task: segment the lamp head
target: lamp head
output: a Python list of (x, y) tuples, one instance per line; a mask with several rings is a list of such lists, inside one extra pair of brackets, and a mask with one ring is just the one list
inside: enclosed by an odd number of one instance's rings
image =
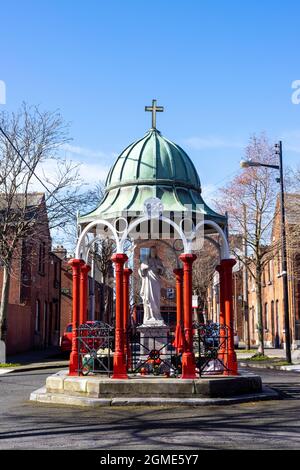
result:
[(250, 159), (248, 160), (242, 160), (240, 163), (241, 168), (258, 167), (262, 165), (258, 162), (255, 162)]

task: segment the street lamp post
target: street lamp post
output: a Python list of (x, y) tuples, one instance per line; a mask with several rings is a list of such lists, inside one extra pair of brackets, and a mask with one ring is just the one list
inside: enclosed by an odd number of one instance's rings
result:
[(279, 143), (275, 145), (275, 154), (278, 155), (279, 161), (278, 165), (267, 164), (250, 160), (242, 161), (240, 164), (242, 168), (255, 167), (265, 167), (279, 170), (280, 178), (279, 176), (280, 188), (280, 203), (281, 225), (281, 238), (282, 270), (281, 275), (283, 279), (283, 294), (284, 316), (285, 333), (286, 355), (286, 359), (288, 363), (291, 363), (291, 342), (290, 331), (289, 308), (288, 278), (287, 273), (287, 259), (286, 236), (285, 214), (284, 191), (283, 173), (282, 154), (282, 141), (279, 141)]

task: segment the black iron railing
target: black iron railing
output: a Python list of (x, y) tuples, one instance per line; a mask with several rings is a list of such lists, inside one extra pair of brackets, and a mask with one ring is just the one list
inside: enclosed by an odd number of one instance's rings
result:
[(223, 374), (225, 370), (228, 371), (227, 364), (228, 328), (225, 326), (218, 323), (202, 324), (198, 323), (194, 323), (193, 326), (194, 333), (193, 338), (194, 350), (196, 362), (196, 366), (199, 376), (208, 375), (214, 375)]
[[(174, 345), (174, 332), (169, 330), (162, 334), (150, 334), (148, 329), (130, 328), (125, 335), (127, 369), (129, 373), (135, 374), (174, 377), (180, 377), (182, 369), (181, 360), (182, 354), (177, 351)], [(113, 371), (113, 361), (115, 334), (114, 327), (102, 322), (98, 321), (81, 325), (77, 331), (78, 357), (78, 369), (79, 375), (100, 374), (111, 375)], [(228, 328), (217, 323), (211, 323), (207, 325), (199, 323), (193, 323), (193, 346), (196, 363), (196, 371), (199, 376), (224, 374), (228, 370), (227, 365)]]
[(174, 345), (174, 332), (168, 332), (165, 334), (149, 334), (149, 329), (144, 332), (136, 330), (132, 330), (128, 332), (127, 341), (127, 347), (128, 351), (127, 356), (127, 366), (129, 372), (135, 374), (160, 376), (159, 375), (174, 377), (177, 377), (181, 372), (181, 356), (177, 354)]
[(96, 321), (94, 322), (80, 325), (77, 331), (78, 357), (78, 371), (80, 375), (97, 374), (105, 374), (109, 376), (112, 374), (113, 368), (114, 333), (114, 327), (102, 322)]

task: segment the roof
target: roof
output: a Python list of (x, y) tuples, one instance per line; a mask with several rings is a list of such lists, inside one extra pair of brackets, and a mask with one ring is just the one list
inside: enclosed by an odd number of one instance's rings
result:
[(197, 191), (201, 190), (199, 177), (192, 161), (183, 149), (174, 143), (163, 137), (157, 129), (150, 129), (145, 136), (128, 146), (119, 156), (111, 168), (106, 181), (106, 189), (111, 189), (122, 186), (129, 186), (137, 184), (150, 184), (181, 185), (195, 189)]
[(226, 217), (217, 213), (207, 206), (202, 197), (200, 180), (196, 169), (191, 159), (181, 147), (167, 139), (156, 129), (152, 128), (140, 139), (131, 144), (121, 153), (112, 166), (107, 177), (104, 196), (98, 208), (91, 212), (79, 217), (79, 223), (85, 224), (97, 219), (110, 219), (124, 215), (124, 211), (129, 211), (135, 215), (141, 215), (144, 211), (144, 202), (150, 198), (159, 198), (163, 204), (164, 212), (183, 212), (190, 210), (201, 214), (205, 218), (213, 220), (223, 226), (226, 224)]
[[(27, 208), (32, 207), (38, 207), (44, 201), (45, 195), (44, 193), (32, 192), (34, 193), (29, 193), (25, 195), (24, 193), (17, 193), (14, 197), (11, 204), (11, 208), (14, 209), (21, 208), (19, 207), (24, 205), (25, 196), (26, 198), (26, 206)], [(4, 193), (0, 193), (0, 210), (4, 210), (7, 206), (7, 197)]]

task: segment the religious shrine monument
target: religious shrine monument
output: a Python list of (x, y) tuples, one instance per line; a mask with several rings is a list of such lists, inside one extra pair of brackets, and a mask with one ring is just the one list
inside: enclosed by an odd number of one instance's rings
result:
[[(69, 371), (48, 378), (45, 391), (31, 395), (33, 400), (65, 403), (67, 395), (112, 399), (119, 396), (184, 397), (226, 396), (261, 391), (260, 377), (239, 375), (234, 347), (232, 291), (232, 269), (235, 263), (229, 252), (226, 217), (213, 211), (203, 200), (199, 176), (191, 159), (181, 147), (164, 137), (156, 127), (156, 113), (165, 110), (154, 101), (144, 109), (152, 113), (152, 127), (146, 134), (123, 150), (112, 166), (107, 177), (104, 196), (99, 206), (93, 211), (78, 217), (79, 233), (75, 256), (70, 262), (73, 273), (73, 329)], [(91, 248), (100, 240), (111, 240), (114, 250), (111, 260), (114, 266), (115, 288), (115, 324), (107, 325), (102, 322), (86, 323), (89, 318), (87, 304), (87, 285)], [(194, 321), (192, 313), (192, 288), (193, 262), (200, 255), (204, 239), (209, 240), (219, 251), (219, 263), (217, 267), (220, 277), (220, 311), (218, 324), (206, 325)]]

